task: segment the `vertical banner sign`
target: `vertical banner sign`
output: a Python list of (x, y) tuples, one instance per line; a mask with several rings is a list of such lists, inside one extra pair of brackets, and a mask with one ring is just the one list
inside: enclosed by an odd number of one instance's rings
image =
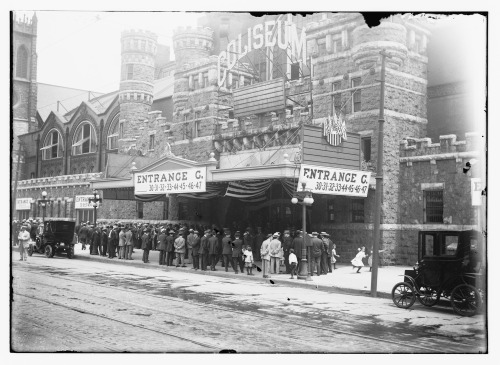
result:
[(31, 208), (31, 198), (17, 198), (16, 201), (16, 210), (30, 210)]
[(482, 205), (481, 196), (482, 188), (481, 179), (479, 178), (471, 178), (471, 200), (472, 206), (480, 206)]
[(206, 167), (194, 168), (174, 170), (164, 171), (159, 171), (139, 173), (134, 173), (134, 187), (135, 195), (154, 194), (187, 193), (206, 192)]
[[(332, 195), (337, 195), (361, 197), (366, 197), (368, 193), (371, 172), (367, 171), (353, 170), (349, 170), (301, 164), (299, 181), (305, 181), (308, 189), (311, 189), (312, 193)], [(301, 184), (297, 185), (297, 192), (302, 190)]]
[[(76, 196), (75, 197), (75, 209), (92, 209), (94, 208), (91, 202), (89, 205), (89, 198), (94, 198), (94, 195), (78, 195)], [(99, 202), (97, 202), (97, 208), (99, 208)], [(99, 195), (97, 195), (96, 198), (99, 198)]]

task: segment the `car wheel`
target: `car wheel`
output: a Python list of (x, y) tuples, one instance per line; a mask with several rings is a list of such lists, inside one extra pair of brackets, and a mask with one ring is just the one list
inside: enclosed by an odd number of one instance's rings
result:
[(69, 249), (68, 247), (67, 256), (70, 260), (71, 259), (75, 257), (74, 252), (74, 245), (70, 245)]
[(49, 258), (53, 257), (54, 254), (52, 246), (48, 245), (46, 245), (44, 250), (45, 254), (46, 257)]

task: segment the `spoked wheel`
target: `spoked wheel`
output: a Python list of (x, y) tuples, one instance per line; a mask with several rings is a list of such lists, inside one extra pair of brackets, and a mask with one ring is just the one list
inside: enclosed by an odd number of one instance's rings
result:
[(34, 245), (30, 244), (27, 251), (28, 255), (29, 256), (31, 257), (33, 253), (33, 246)]
[(481, 305), (481, 299), (480, 294), (477, 289), (473, 286), (468, 284), (460, 284), (453, 289), (450, 299), (454, 312), (460, 315), (465, 316), (472, 316), (476, 314)]
[(429, 307), (433, 306), (439, 301), (440, 295), (436, 290), (428, 286), (422, 286), (421, 288), (420, 286), (420, 291), (421, 295), (417, 295), (417, 298), (419, 302), (425, 306)]
[(53, 257), (53, 250), (52, 246), (48, 245), (46, 245), (44, 250), (45, 254), (46, 257), (49, 258)]
[(68, 249), (67, 253), (67, 257), (70, 259), (74, 258), (75, 254), (74, 256), (74, 245), (70, 245), (70, 247)]
[(405, 282), (400, 282), (395, 285), (392, 290), (392, 298), (394, 303), (397, 307), (406, 309), (411, 307), (414, 303), (416, 299), (416, 296), (414, 292), (413, 287), (409, 284)]

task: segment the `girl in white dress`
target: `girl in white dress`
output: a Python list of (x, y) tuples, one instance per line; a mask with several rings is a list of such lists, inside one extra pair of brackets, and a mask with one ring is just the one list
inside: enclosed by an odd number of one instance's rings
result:
[(352, 260), (351, 261), (353, 268), (353, 270), (356, 266), (358, 269), (356, 273), (360, 273), (360, 269), (365, 266), (362, 260), (362, 259), (366, 257), (365, 248), (366, 247), (362, 247), (359, 251), (355, 258)]

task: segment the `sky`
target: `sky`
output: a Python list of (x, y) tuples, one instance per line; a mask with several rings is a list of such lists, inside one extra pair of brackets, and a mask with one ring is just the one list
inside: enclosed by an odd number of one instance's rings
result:
[[(119, 89), (120, 68), (121, 64), (120, 46), (121, 32), (128, 29), (142, 29), (151, 31), (157, 34), (159, 43), (171, 45), (172, 30), (179, 26), (196, 26), (196, 19), (200, 17), (200, 13), (190, 12), (118, 12), (114, 11), (102, 12), (76, 11), (37, 11), (38, 25), (37, 51), (38, 57), (38, 82), (100, 92), (110, 92)], [(32, 16), (33, 11), (16, 12), (16, 17)], [(171, 46), (171, 57), (173, 60), (173, 51)]]

